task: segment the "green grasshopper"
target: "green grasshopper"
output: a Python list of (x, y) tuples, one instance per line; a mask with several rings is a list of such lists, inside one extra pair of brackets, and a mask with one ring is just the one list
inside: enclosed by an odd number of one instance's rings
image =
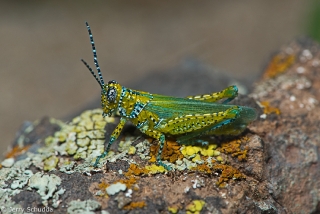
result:
[[(251, 121), (255, 120), (257, 114), (255, 109), (244, 106), (231, 105), (227, 103), (236, 97), (239, 89), (235, 86), (231, 86), (217, 93), (195, 96), (191, 96), (184, 98), (180, 98), (148, 93), (150, 92), (138, 91), (123, 87), (114, 80), (110, 81), (105, 85), (98, 63), (96, 49), (90, 27), (86, 22), (92, 48), (94, 63), (98, 73), (99, 79), (92, 68), (82, 59), (81, 60), (89, 70), (101, 87), (101, 101), (103, 112), (103, 116), (110, 116), (115, 112), (120, 116), (120, 121), (112, 134), (105, 150), (96, 160), (93, 166), (97, 167), (99, 160), (107, 155), (112, 144), (119, 136), (125, 124), (129, 120), (134, 125), (143, 133), (159, 141), (160, 147), (156, 158), (159, 165), (169, 170), (172, 168), (161, 161), (161, 156), (165, 141), (165, 135), (176, 135), (178, 143), (190, 143), (190, 140), (203, 135), (237, 135), (241, 133)], [(217, 101), (225, 99), (223, 103), (217, 103)]]

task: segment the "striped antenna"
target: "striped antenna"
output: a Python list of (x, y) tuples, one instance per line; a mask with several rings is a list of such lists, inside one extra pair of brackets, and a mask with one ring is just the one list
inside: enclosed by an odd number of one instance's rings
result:
[(92, 50), (94, 59), (94, 63), (96, 68), (97, 69), (99, 78), (96, 75), (91, 67), (82, 59), (81, 60), (95, 78), (103, 90), (105, 95), (106, 93), (104, 88), (105, 84), (101, 73), (100, 67), (98, 63), (96, 50), (94, 42), (92, 33), (90, 27), (86, 21), (86, 23), (87, 29), (89, 34), (90, 40), (92, 46)]

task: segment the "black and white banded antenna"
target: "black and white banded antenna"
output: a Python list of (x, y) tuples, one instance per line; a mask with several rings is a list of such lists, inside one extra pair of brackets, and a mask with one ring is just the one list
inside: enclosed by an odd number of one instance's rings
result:
[(98, 73), (99, 79), (96, 75), (93, 70), (88, 64), (87, 62), (82, 59), (81, 60), (91, 73), (95, 78), (99, 84), (102, 89), (104, 94), (106, 95), (105, 89), (105, 85), (101, 72), (99, 64), (97, 59), (97, 55), (95, 45), (93, 38), (93, 36), (89, 25), (86, 21), (86, 24), (89, 35), (92, 48), (93, 56), (94, 63)]

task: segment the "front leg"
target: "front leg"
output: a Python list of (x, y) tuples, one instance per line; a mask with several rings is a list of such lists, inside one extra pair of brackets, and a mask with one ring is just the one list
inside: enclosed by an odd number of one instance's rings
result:
[(188, 96), (187, 98), (189, 99), (200, 100), (208, 102), (215, 102), (224, 98), (228, 98), (223, 102), (225, 104), (229, 102), (235, 98), (238, 94), (238, 90), (237, 86), (233, 85), (235, 86), (230, 86), (223, 90), (222, 91), (210, 94), (201, 95), (193, 96)]
[(159, 142), (159, 148), (158, 153), (156, 157), (157, 163), (161, 166), (162, 166), (167, 170), (169, 171), (173, 169), (172, 168), (164, 163), (162, 162), (161, 157), (165, 141), (165, 135), (157, 130), (145, 129), (141, 128), (140, 131), (149, 136), (158, 140)]
[(110, 139), (105, 150), (102, 154), (98, 156), (93, 166), (96, 167), (97, 167), (98, 164), (100, 159), (106, 157), (109, 151), (112, 144), (119, 136), (126, 122), (126, 119), (122, 117), (121, 118), (119, 123), (115, 129), (112, 133), (110, 137)]

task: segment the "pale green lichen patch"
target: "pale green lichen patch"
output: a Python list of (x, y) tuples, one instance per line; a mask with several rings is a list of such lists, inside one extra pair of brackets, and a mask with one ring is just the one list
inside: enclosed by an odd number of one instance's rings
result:
[(57, 164), (63, 162), (57, 166), (62, 167), (60, 171), (71, 173), (75, 171), (90, 171), (89, 165), (85, 164), (81, 166), (77, 166), (77, 169), (71, 169), (75, 165), (66, 164), (65, 161), (61, 161), (62, 158), (55, 155), (72, 156), (76, 160), (85, 159), (86, 163), (88, 158), (92, 160), (104, 151), (105, 133), (104, 127), (108, 123), (114, 122), (114, 118), (108, 117), (102, 118), (102, 109), (96, 109), (94, 110), (89, 110), (84, 112), (79, 116), (75, 117), (70, 123), (54, 122), (59, 125), (61, 129), (52, 136), (46, 138), (45, 142), (47, 146), (39, 149), (38, 152), (46, 156), (43, 169), (47, 171), (56, 168)]
[(101, 208), (101, 206), (99, 202), (92, 200), (81, 201), (77, 201), (73, 200), (68, 205), (68, 207), (67, 212), (70, 214), (76, 214), (80, 213), (93, 214), (96, 212), (93, 212)]
[(37, 172), (37, 173), (30, 177), (28, 185), (29, 189), (36, 189), (40, 196), (41, 196), (43, 206), (48, 206), (48, 200), (54, 196), (55, 194), (54, 198), (58, 198), (59, 195), (64, 193), (64, 189), (59, 189), (58, 191), (58, 187), (61, 183), (61, 179), (57, 176), (53, 174), (49, 175), (43, 174), (39, 172)]
[(127, 187), (126, 186), (125, 184), (118, 182), (114, 184), (112, 184), (106, 188), (106, 191), (108, 195), (114, 195), (119, 192), (121, 191), (125, 191)]
[[(42, 168), (41, 161), (46, 157), (39, 154), (34, 154), (28, 153), (28, 157), (22, 160), (17, 161), (9, 168), (4, 168), (0, 169), (0, 204), (3, 204), (2, 210), (8, 210), (15, 207), (15, 213), (19, 213), (19, 209), (22, 207), (11, 200), (12, 197), (20, 193), (24, 187), (29, 186), (28, 188), (35, 188), (42, 198), (43, 205), (48, 206), (48, 200), (52, 198), (52, 207), (58, 207), (59, 195), (64, 193), (64, 189), (57, 190), (57, 187), (61, 182), (60, 178), (54, 175), (43, 175), (39, 172), (35, 174), (30, 170), (31, 165), (34, 165), (35, 167)], [(10, 185), (7, 184), (10, 183)]]
[(14, 163), (14, 158), (8, 158), (4, 160), (1, 162), (1, 164), (3, 167), (7, 167), (7, 168), (12, 166)]
[[(84, 159), (90, 157), (95, 157), (101, 154), (104, 150), (105, 133), (104, 126), (109, 122), (113, 122), (115, 118), (102, 118), (102, 109), (96, 109), (94, 110), (89, 110), (84, 112), (79, 116), (74, 118), (70, 123), (66, 124), (61, 124), (61, 130), (55, 133), (53, 137), (48, 137), (46, 140), (47, 145), (49, 145), (54, 148), (55, 151), (59, 152), (60, 155), (70, 155), (77, 159)], [(40, 152), (44, 152), (42, 149)]]

